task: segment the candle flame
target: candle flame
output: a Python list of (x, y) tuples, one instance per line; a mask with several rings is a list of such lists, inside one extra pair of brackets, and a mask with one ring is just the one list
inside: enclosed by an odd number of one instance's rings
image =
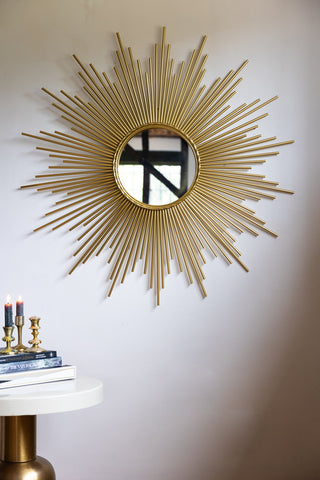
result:
[(22, 302), (22, 298), (20, 294), (19, 296), (17, 302), (21, 303)]
[(6, 298), (6, 303), (9, 304), (11, 303), (11, 298), (9, 294), (8, 294)]

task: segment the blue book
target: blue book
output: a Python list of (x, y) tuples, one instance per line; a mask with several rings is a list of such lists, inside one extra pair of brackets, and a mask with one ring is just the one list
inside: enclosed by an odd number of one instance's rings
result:
[(34, 353), (26, 353), (26, 352), (14, 354), (15, 355), (0, 354), (0, 364), (13, 362), (17, 362), (35, 359), (42, 359), (55, 357), (57, 356), (57, 352), (52, 350), (45, 350), (44, 352)]
[(25, 371), (32, 370), (47, 368), (58, 367), (62, 365), (62, 358), (59, 356), (51, 358), (36, 359), (17, 361), (19, 362), (12, 362), (0, 364), (0, 374), (4, 374), (13, 373), (21, 371)]

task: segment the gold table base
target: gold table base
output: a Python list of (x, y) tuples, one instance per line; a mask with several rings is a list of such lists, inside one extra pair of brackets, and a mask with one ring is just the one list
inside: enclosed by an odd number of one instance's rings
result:
[(56, 480), (55, 472), (49, 461), (36, 455), (36, 415), (27, 415), (25, 416), (4, 416), (0, 417), (1, 436), (0, 463), (0, 480)]

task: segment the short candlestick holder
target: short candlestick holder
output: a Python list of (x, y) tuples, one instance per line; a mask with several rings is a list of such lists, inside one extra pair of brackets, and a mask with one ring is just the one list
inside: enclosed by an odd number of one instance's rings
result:
[(14, 341), (14, 337), (12, 336), (13, 328), (15, 327), (11, 326), (4, 326), (3, 328), (5, 335), (2, 340), (5, 342), (6, 342), (6, 348), (2, 349), (0, 352), (0, 354), (7, 355), (13, 355), (17, 353), (18, 352), (11, 347), (11, 343)]
[(24, 325), (24, 316), (15, 316), (15, 324), (17, 328), (18, 334), (18, 343), (16, 346), (12, 347), (19, 352), (23, 352), (28, 348), (22, 344), (22, 329)]
[(33, 316), (29, 318), (29, 319), (31, 323), (30, 329), (32, 330), (33, 339), (27, 342), (33, 346), (24, 350), (29, 353), (40, 353), (45, 351), (46, 350), (38, 346), (42, 343), (38, 336), (39, 331), (40, 327), (39, 325), (40, 317)]

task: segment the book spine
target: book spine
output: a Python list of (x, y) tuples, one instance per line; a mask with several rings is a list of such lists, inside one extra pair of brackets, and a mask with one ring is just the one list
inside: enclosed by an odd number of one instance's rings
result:
[(47, 368), (58, 367), (62, 365), (62, 358), (58, 356), (58, 357), (39, 359), (23, 361), (15, 362), (11, 362), (3, 364), (0, 364), (0, 374), (14, 373), (15, 372), (40, 369)]
[(57, 356), (57, 352), (52, 350), (48, 350), (40, 353), (26, 353), (11, 355), (1, 355), (0, 353), (0, 365), (8, 363), (24, 361), (31, 360), (35, 360), (48, 358), (52, 358)]

